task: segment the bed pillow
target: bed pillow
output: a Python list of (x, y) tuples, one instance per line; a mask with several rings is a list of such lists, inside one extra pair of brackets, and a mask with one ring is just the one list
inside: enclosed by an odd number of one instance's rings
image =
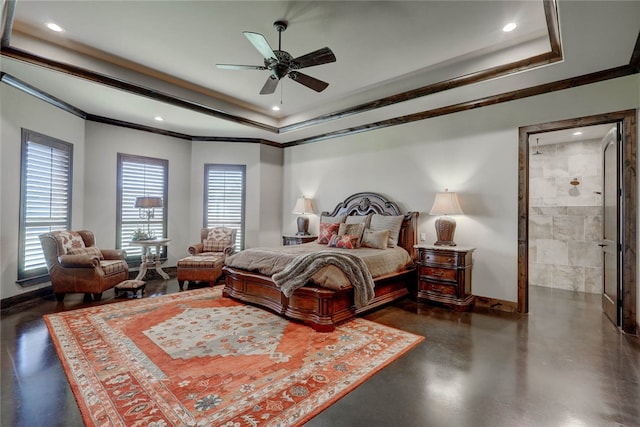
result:
[(389, 230), (384, 230), (374, 231), (369, 229), (365, 229), (361, 241), (361, 246), (366, 247), (378, 249), (386, 249), (388, 246), (389, 234)]
[(321, 215), (320, 221), (321, 225), (323, 223), (327, 223), (331, 224), (336, 223), (343, 223), (345, 220), (346, 215), (332, 216)]
[(350, 249), (354, 249), (358, 247), (359, 237), (351, 235), (333, 235), (330, 240), (328, 246), (331, 247)]
[(360, 247), (360, 242), (365, 228), (363, 223), (355, 224), (350, 224), (342, 223), (339, 224), (338, 235), (341, 236), (346, 235), (353, 236), (357, 237), (356, 247)]
[(360, 224), (360, 223), (364, 224), (364, 228), (368, 228), (370, 224), (372, 214), (367, 214), (369, 215), (351, 215), (346, 217), (345, 223), (348, 224)]
[(320, 223), (319, 229), (319, 233), (317, 243), (327, 245), (333, 235), (337, 235), (339, 229), (340, 223)]
[(403, 215), (395, 216), (391, 216), (376, 214), (374, 214), (371, 219), (370, 227), (369, 228), (374, 231), (385, 230), (389, 230), (389, 236), (388, 247), (395, 247), (398, 243), (398, 239), (400, 231), (404, 217)]

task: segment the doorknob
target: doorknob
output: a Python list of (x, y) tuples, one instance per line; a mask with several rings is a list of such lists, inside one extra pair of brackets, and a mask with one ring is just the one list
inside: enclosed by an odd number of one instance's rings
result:
[(602, 243), (600, 244), (597, 245), (601, 247), (609, 246), (607, 244)]

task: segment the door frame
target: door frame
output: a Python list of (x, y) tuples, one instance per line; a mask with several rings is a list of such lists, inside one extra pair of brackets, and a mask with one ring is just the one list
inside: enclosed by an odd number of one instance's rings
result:
[(637, 221), (638, 195), (636, 165), (637, 167), (637, 110), (629, 110), (519, 127), (518, 204), (518, 298), (517, 307), (519, 313), (529, 313), (528, 257), (529, 195), (529, 135), (586, 126), (622, 122), (622, 146), (620, 151), (622, 158), (617, 172), (623, 195), (622, 204), (619, 208), (621, 213), (622, 263), (621, 279), (622, 317), (620, 326), (625, 333), (638, 334), (638, 326), (636, 314), (637, 288)]

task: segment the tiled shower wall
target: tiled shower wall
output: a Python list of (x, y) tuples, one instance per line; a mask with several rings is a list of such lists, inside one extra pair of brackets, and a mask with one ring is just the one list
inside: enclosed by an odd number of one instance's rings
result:
[[(540, 146), (538, 150), (543, 154), (535, 155), (536, 149), (535, 143), (531, 144), (529, 172), (530, 179), (529, 244), (529, 283), (533, 285), (593, 293), (602, 293), (602, 267), (600, 242), (602, 233), (602, 156), (600, 139)], [(579, 181), (578, 186), (570, 183), (575, 180)]]

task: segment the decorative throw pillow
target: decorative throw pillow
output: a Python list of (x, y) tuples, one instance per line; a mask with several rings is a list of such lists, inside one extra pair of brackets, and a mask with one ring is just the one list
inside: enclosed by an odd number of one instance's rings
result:
[(319, 233), (317, 243), (327, 245), (329, 242), (332, 236), (338, 233), (340, 223), (320, 223), (319, 229)]
[(62, 242), (62, 245), (65, 251), (65, 254), (68, 253), (69, 249), (76, 248), (84, 248), (85, 246), (84, 241), (79, 233), (74, 231), (60, 231), (56, 234), (58, 239)]
[(360, 224), (360, 223), (364, 224), (364, 228), (368, 228), (370, 224), (372, 214), (367, 214), (369, 215), (351, 215), (346, 217), (345, 223), (348, 224)]
[(391, 216), (376, 214), (374, 214), (371, 220), (370, 229), (374, 231), (385, 230), (389, 230), (389, 238), (388, 247), (395, 247), (398, 243), (398, 239), (400, 231), (404, 217), (403, 215), (395, 216)]
[(330, 240), (328, 246), (331, 247), (350, 249), (354, 249), (358, 247), (357, 244), (359, 240), (358, 236), (346, 235), (333, 235)]
[(217, 240), (222, 241), (230, 241), (233, 237), (233, 230), (231, 229), (217, 227), (209, 230), (207, 237), (207, 239)]
[(339, 225), (338, 235), (345, 235), (356, 236), (358, 240), (357, 239), (356, 247), (359, 247), (361, 238), (364, 231), (364, 224), (360, 223), (361, 224), (349, 224), (343, 223)]
[(226, 247), (231, 245), (231, 239), (224, 239), (220, 240), (216, 239), (205, 239), (203, 242), (203, 252), (222, 252)]
[(97, 247), (93, 246), (92, 247), (88, 247), (76, 248), (75, 247), (67, 249), (67, 254), (70, 255), (84, 255), (95, 256), (102, 260), (104, 258), (101, 251), (97, 248)]
[(322, 215), (320, 219), (320, 223), (331, 223), (329, 224), (338, 223), (343, 223), (345, 220), (346, 215), (332, 216), (328, 216)]
[(373, 248), (378, 249), (386, 249), (388, 246), (389, 234), (389, 230), (384, 230), (374, 231), (369, 229), (365, 229), (363, 235), (361, 242), (361, 246)]

